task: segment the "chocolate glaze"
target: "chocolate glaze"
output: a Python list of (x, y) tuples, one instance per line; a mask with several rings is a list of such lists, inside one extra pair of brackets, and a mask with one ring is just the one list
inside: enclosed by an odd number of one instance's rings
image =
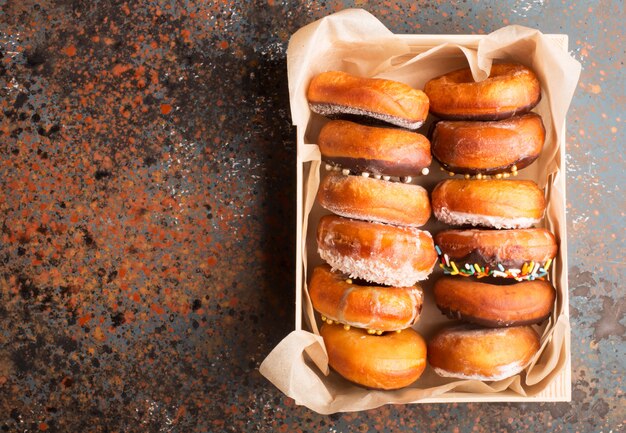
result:
[[(392, 127), (404, 129), (415, 132), (421, 127), (424, 122), (416, 122), (403, 118), (375, 113), (368, 115), (369, 111), (359, 110), (361, 114), (352, 113), (353, 108), (335, 104), (321, 103), (308, 103), (311, 111), (324, 116), (332, 120), (345, 120), (369, 126), (388, 127)], [(384, 120), (373, 116), (380, 116), (389, 120)]]
[(428, 165), (422, 165), (404, 164), (397, 161), (389, 161), (374, 159), (339, 157), (323, 157), (323, 161), (349, 169), (356, 173), (367, 172), (373, 175), (406, 176), (416, 176), (420, 174), (422, 169)]
[(515, 165), (518, 170), (525, 168), (535, 161), (539, 155), (537, 155), (521, 158), (505, 166), (494, 167), (485, 169), (477, 169), (457, 166), (444, 163), (433, 153), (433, 156), (445, 170), (459, 174), (468, 174), (472, 175), (481, 174), (489, 175), (507, 172)]
[(492, 328), (518, 326), (521, 326), (541, 323), (549, 317), (551, 313), (537, 318), (524, 320), (491, 320), (479, 317), (464, 314), (456, 310), (444, 307), (438, 305), (439, 310), (450, 319), (459, 320), (473, 324)]

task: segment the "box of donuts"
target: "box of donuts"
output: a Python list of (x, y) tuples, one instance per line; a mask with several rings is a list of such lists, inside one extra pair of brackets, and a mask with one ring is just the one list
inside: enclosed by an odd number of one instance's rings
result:
[(260, 372), (295, 402), (323, 414), (371, 409), (386, 404), (567, 401), (571, 400), (570, 333), (568, 305), (565, 176), (565, 119), (580, 74), (580, 65), (567, 52), (567, 35), (548, 35), (530, 27), (508, 26), (487, 35), (395, 35), (365, 10), (350, 9), (326, 17), (300, 29), (290, 40), (287, 57), (291, 113), (297, 139), (296, 329), (280, 342), (261, 364)]

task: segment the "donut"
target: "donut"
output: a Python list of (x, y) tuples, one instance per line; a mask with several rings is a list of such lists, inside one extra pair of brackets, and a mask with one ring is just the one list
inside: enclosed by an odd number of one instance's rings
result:
[(393, 125), (412, 130), (418, 129), (424, 122), (428, 114), (429, 106), (428, 98), (424, 92), (400, 82), (384, 79), (357, 77), (341, 71), (329, 71), (317, 75), (311, 80), (307, 92), (307, 97), (310, 109), (314, 112), (330, 118), (340, 118), (367, 123)]
[(513, 278), (521, 281), (546, 277), (549, 269), (558, 251), (558, 246), (554, 235), (548, 230), (540, 228), (530, 229), (498, 230), (446, 230), (435, 234), (436, 249), (440, 257), (440, 265), (447, 274), (464, 276)]
[(432, 193), (431, 207), (436, 218), (442, 222), (452, 225), (469, 225), (493, 228), (527, 228), (539, 223), (544, 214), (546, 202), (542, 191), (535, 182), (528, 180), (508, 180), (490, 179), (486, 180), (448, 179), (437, 184)]
[(426, 366), (426, 344), (423, 338), (414, 330), (410, 328), (400, 332), (386, 333), (380, 336), (368, 334), (365, 330), (354, 328), (347, 330), (340, 326), (324, 324), (320, 330), (328, 355), (329, 364), (335, 371), (348, 380), (364, 387), (388, 390), (401, 388), (409, 385), (414, 382), (420, 377)]
[(309, 293), (314, 309), (320, 313), (323, 321), (344, 324), (347, 329), (352, 326), (366, 329), (373, 333), (402, 330), (411, 326), (418, 320), (421, 312), (423, 300), (423, 293), (421, 288), (416, 286), (408, 287), (388, 287), (368, 285), (361, 285), (339, 272), (333, 272), (329, 265), (322, 265), (314, 268), (309, 287)]
[(360, 221), (332, 215), (325, 215), (319, 221), (317, 233), (317, 242), (319, 255), (333, 268), (348, 274), (350, 278), (357, 278), (383, 285), (406, 287), (414, 285), (416, 282), (427, 278), (432, 271), (437, 259), (432, 238), (428, 232), (410, 227), (402, 227), (372, 222)]
[(379, 176), (383, 175), (400, 177), (413, 176), (423, 173), (431, 163), (432, 159), (429, 140), (423, 135), (402, 129), (367, 126), (344, 120), (335, 120), (325, 124), (319, 132), (318, 143), (323, 161), (350, 171), (354, 173), (363, 173), (367, 175)]
[(528, 281), (507, 285), (495, 285), (470, 280), (451, 277), (442, 277), (434, 284), (434, 294), (437, 307), (450, 318), (489, 327), (517, 326), (541, 323), (550, 315), (554, 304), (556, 293), (554, 288), (549, 282), (540, 280)]
[(433, 130), (431, 146), (433, 155), (446, 171), (468, 175), (482, 174), (486, 175), (499, 174), (510, 171), (515, 172), (529, 165), (538, 158), (542, 150), (545, 138), (545, 129), (540, 116), (534, 113), (530, 113), (498, 121), (451, 121), (443, 120), (436, 123)]
[(479, 82), (474, 81), (470, 68), (460, 69), (437, 77), (427, 82), (424, 89), (430, 101), (430, 112), (440, 118), (454, 120), (498, 120), (529, 112), (541, 99), (541, 85), (535, 73), (530, 69), (520, 64), (508, 63), (492, 65), (489, 77)]
[(338, 215), (350, 218), (414, 227), (422, 226), (427, 222), (431, 214), (431, 208), (428, 193), (424, 188), (418, 185), (398, 183), (359, 176), (346, 175), (331, 172), (322, 179), (317, 196), (317, 201), (321, 206)]
[(529, 326), (524, 326), (505, 328), (479, 328), (469, 325), (462, 325), (441, 330), (430, 340), (427, 347), (428, 362), (439, 376), (489, 381), (496, 381), (513, 376), (521, 372), (530, 362), (539, 349), (540, 343), (538, 334)]

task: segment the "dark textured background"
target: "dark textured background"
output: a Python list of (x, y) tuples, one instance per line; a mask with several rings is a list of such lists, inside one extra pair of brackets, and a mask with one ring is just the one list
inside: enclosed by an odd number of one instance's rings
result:
[[(624, 5), (622, 1), (566, 2), (531, 0), (441, 2), (337, 1), (316, 2), (258, 1), (59, 1), (0, 0), (0, 356), (0, 431), (282, 432), (473, 431), (538, 431), (620, 432), (626, 422), (622, 376), (625, 370), (624, 271), (624, 137)], [(420, 405), (389, 406), (367, 412), (321, 416), (296, 405), (260, 376), (257, 368), (265, 356), (294, 327), (295, 135), (289, 116), (285, 56), (289, 36), (301, 26), (330, 13), (353, 6), (366, 8), (397, 33), (487, 33), (509, 23), (570, 35), (570, 52), (584, 67), (568, 119), (567, 144), (569, 263), (572, 328), (573, 403)]]

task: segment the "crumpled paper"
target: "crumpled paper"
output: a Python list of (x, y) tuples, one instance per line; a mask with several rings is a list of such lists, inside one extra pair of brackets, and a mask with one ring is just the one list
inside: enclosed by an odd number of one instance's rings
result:
[[(319, 413), (366, 410), (386, 404), (417, 403), (421, 401), (509, 401), (543, 395), (544, 399), (563, 400), (569, 398), (569, 352), (570, 336), (567, 285), (567, 255), (565, 211), (565, 117), (580, 74), (580, 64), (567, 53), (566, 37), (562, 35), (544, 35), (537, 30), (519, 26), (507, 26), (485, 36), (395, 35), (373, 16), (364, 10), (350, 9), (326, 17), (304, 27), (295, 33), (290, 40), (287, 59), (292, 120), (297, 129), (299, 199), (298, 206), (298, 225), (296, 329), (277, 345), (261, 364), (260, 372), (287, 396)], [(323, 340), (318, 334), (318, 325), (306, 288), (307, 272), (322, 261), (317, 254), (314, 235), (318, 219), (326, 212), (314, 203), (321, 176), (319, 149), (315, 143), (319, 129), (327, 120), (310, 112), (306, 98), (308, 83), (313, 76), (326, 70), (342, 70), (355, 75), (393, 79), (421, 89), (429, 79), (461, 67), (470, 67), (475, 80), (479, 81), (487, 77), (493, 61), (515, 61), (531, 67), (542, 82), (542, 100), (534, 110), (542, 116), (546, 131), (546, 142), (540, 158), (528, 168), (520, 171), (520, 178), (533, 179), (545, 190), (548, 203), (543, 225), (557, 235), (561, 250), (549, 276), (558, 291), (553, 313), (547, 322), (537, 329), (541, 336), (541, 349), (523, 373), (497, 382), (441, 378), (428, 367), (420, 379), (407, 388), (392, 391), (370, 390), (348, 382), (330, 369)], [(431, 288), (438, 275), (438, 269), (422, 286), (425, 292), (425, 305), (421, 318), (414, 328), (427, 339), (438, 329), (451, 322), (439, 313), (432, 298)], [(430, 174), (413, 181), (431, 190), (444, 176), (434, 163)], [(425, 228), (434, 233), (446, 227), (432, 218)]]

